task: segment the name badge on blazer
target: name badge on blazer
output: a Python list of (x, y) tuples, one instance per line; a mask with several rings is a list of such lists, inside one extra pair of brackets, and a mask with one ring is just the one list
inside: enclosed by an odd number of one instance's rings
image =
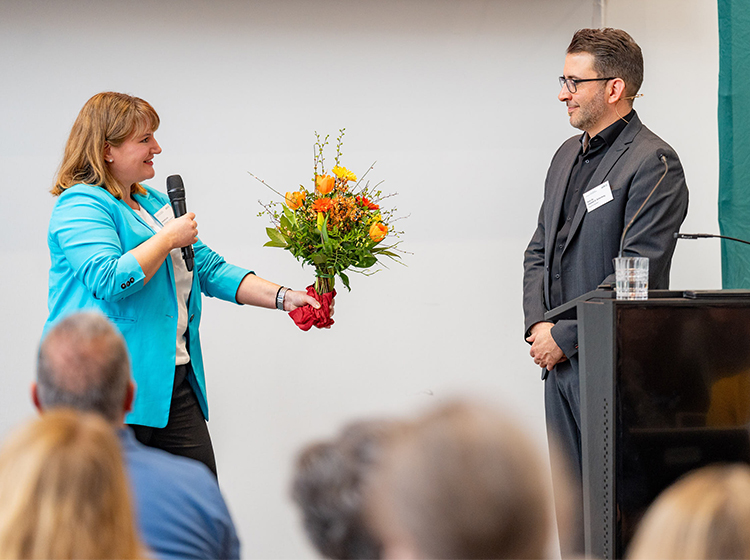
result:
[(584, 193), (583, 196), (586, 206), (588, 212), (590, 212), (613, 200), (612, 190), (608, 181), (605, 182)]
[(165, 204), (160, 210), (155, 213), (154, 217), (164, 226), (169, 222), (174, 219), (173, 210), (169, 204)]

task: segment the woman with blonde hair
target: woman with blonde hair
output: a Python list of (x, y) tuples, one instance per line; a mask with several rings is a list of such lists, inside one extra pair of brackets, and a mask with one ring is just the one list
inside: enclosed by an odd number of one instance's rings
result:
[[(143, 99), (120, 93), (105, 92), (89, 98), (74, 123), (52, 194), (58, 198), (49, 223), (48, 240), (51, 261), (48, 302), (50, 314), (44, 332), (61, 318), (75, 311), (98, 310), (113, 321), (125, 338), (132, 360), (132, 373), (138, 389), (132, 409), (125, 419), (143, 444), (202, 461), (216, 474), (215, 458), (207, 426), (208, 408), (199, 330), (202, 293), (227, 301), (289, 311), (308, 304), (320, 309), (320, 303), (302, 291), (293, 291), (263, 279), (248, 270), (230, 264), (198, 239), (194, 212), (175, 217), (166, 195), (141, 183), (154, 177), (154, 157), (162, 151), (154, 135), (161, 122), (154, 108)], [(181, 254), (181, 248), (193, 245), (195, 267), (187, 265)]]
[(640, 524), (629, 548), (627, 557), (631, 560), (670, 559), (750, 559), (750, 466), (743, 464), (711, 465), (689, 473), (665, 490), (650, 507)]
[(145, 557), (144, 550), (138, 539), (133, 518), (128, 486), (118, 441), (111, 427), (99, 416), (62, 409), (46, 413), (13, 433), (0, 450), (0, 559), (131, 559)]

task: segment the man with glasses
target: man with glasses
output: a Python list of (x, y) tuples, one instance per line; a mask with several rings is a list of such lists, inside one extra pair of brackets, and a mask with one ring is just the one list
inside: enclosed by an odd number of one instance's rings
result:
[[(673, 237), (687, 214), (688, 194), (682, 167), (674, 150), (642, 124), (632, 107), (643, 79), (643, 61), (641, 49), (625, 31), (608, 29), (583, 29), (576, 32), (567, 50), (558, 99), (566, 105), (571, 125), (584, 133), (566, 141), (555, 154), (548, 171), (538, 225), (525, 253), (524, 264), (524, 288), (525, 338), (531, 345), (530, 355), (541, 368), (545, 383), (545, 405), (548, 436), (558, 442), (580, 484), (581, 476), (581, 451), (577, 324), (572, 320), (563, 320), (553, 324), (544, 320), (545, 312), (614, 280), (613, 258), (617, 257), (623, 230), (642, 206), (625, 237), (623, 255), (649, 257), (649, 289), (668, 289), (670, 267), (676, 241)], [(568, 552), (583, 552), (582, 505), (581, 495), (574, 498), (579, 520), (557, 520), (576, 529)], [(663, 174), (663, 180), (652, 196), (647, 198)]]

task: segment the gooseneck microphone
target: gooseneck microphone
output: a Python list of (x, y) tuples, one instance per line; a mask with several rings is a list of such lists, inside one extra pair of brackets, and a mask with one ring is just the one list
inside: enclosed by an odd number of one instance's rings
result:
[(666, 155), (660, 151), (657, 155), (658, 159), (665, 165), (665, 171), (650, 192), (624, 229), (621, 238), (619, 249), (618, 257), (622, 257), (623, 255), (624, 242), (627, 231), (629, 230), (635, 220), (653, 194), (665, 177), (669, 169)]
[(689, 239), (712, 238), (725, 239), (742, 243), (750, 245), (750, 241), (745, 240), (737, 238), (727, 236), (715, 234), (699, 233), (684, 233), (674, 232), (674, 239)]
[[(185, 196), (184, 184), (180, 175), (172, 175), (167, 177), (167, 191), (175, 218), (178, 218), (186, 214), (187, 210)], [(191, 244), (181, 248), (182, 256), (185, 262), (188, 271), (192, 271), (194, 264), (194, 252)]]

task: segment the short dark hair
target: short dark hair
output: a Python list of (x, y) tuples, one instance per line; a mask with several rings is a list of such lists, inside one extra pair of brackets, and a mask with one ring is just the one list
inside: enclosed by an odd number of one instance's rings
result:
[(111, 323), (100, 313), (86, 312), (71, 315), (56, 324), (45, 337), (40, 346), (37, 365), (37, 395), (41, 406), (44, 410), (61, 407), (66, 407), (100, 414), (113, 424), (120, 421), (130, 376), (130, 362), (124, 339)]
[(385, 439), (396, 426), (395, 422), (373, 420), (359, 422), (348, 425), (337, 439), (308, 445), (300, 454), (297, 461), (292, 488), (292, 498), (301, 509), (304, 526), (308, 536), (317, 549), (324, 557), (334, 559), (367, 559), (380, 558), (382, 549), (380, 541), (372, 534), (365, 519), (364, 494), (371, 473), (379, 461)]
[[(587, 28), (578, 30), (574, 35), (567, 50), (567, 54), (588, 53), (594, 57), (594, 69), (600, 77), (619, 77), (624, 81), (626, 86), (625, 95), (631, 98), (637, 94), (643, 81), (643, 58), (641, 49), (628, 33), (619, 29), (609, 28), (597, 29)], [(632, 103), (633, 99), (627, 99)]]

